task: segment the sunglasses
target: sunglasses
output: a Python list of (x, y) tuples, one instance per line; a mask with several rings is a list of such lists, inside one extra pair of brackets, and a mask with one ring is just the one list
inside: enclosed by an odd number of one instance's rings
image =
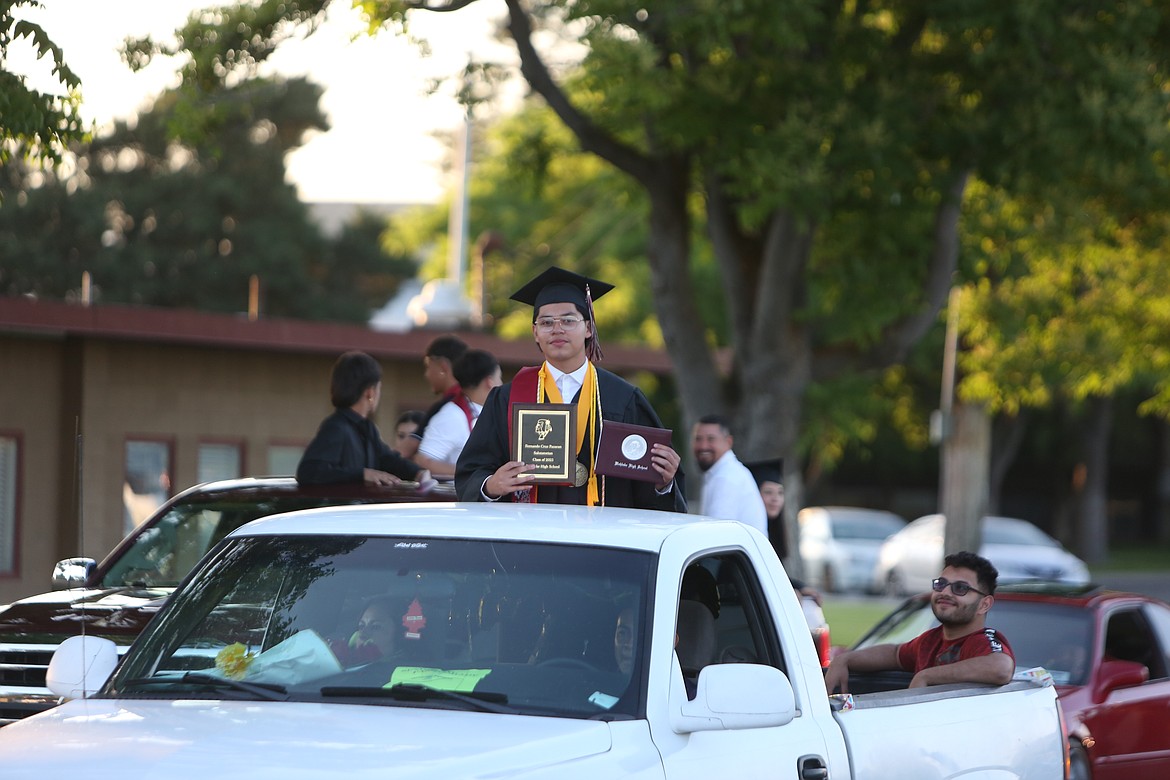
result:
[(987, 593), (983, 592), (963, 581), (951, 582), (944, 578), (940, 577), (932, 580), (931, 587), (936, 592), (942, 592), (949, 586), (952, 592), (955, 596), (962, 597), (972, 591), (984, 596), (990, 595)]

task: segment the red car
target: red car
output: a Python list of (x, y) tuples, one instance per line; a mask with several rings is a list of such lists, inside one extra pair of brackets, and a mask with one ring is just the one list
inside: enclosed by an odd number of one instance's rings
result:
[[(1049, 671), (1059, 693), (1070, 741), (1070, 777), (1076, 780), (1123, 778), (1170, 778), (1170, 605), (1146, 596), (1094, 587), (1035, 583), (1001, 584), (986, 623), (1004, 633), (1016, 654), (1017, 672), (1040, 666)], [(858, 641), (856, 647), (907, 641), (935, 624), (927, 593), (906, 600)], [(910, 674), (886, 673), (875, 675), (851, 675), (850, 690), (856, 693), (907, 686)]]

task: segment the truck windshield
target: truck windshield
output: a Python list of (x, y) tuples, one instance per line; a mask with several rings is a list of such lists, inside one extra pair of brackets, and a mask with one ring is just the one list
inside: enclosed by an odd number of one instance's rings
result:
[(641, 711), (642, 651), (642, 637), (653, 558), (647, 553), (585, 546), (411, 537), (298, 536), (289, 538), (243, 537), (222, 547), (147, 629), (111, 682), (106, 694), (178, 698), (231, 696), (332, 702), (370, 706), (452, 707), (585, 718), (636, 717)]

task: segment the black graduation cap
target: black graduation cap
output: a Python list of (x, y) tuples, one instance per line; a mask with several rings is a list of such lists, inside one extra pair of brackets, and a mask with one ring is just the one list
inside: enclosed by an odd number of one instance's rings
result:
[(596, 362), (603, 357), (598, 336), (592, 302), (614, 289), (614, 285), (569, 271), (556, 266), (551, 266), (515, 292), (510, 299), (533, 306), (533, 322), (541, 307), (550, 303), (571, 303), (579, 307), (585, 314), (592, 328), (592, 336), (586, 341), (586, 352), (589, 359)]
[(523, 286), (512, 295), (510, 299), (534, 306), (534, 314), (541, 306), (551, 303), (572, 303), (581, 307), (587, 311), (591, 311), (590, 300), (598, 299), (613, 289), (614, 285), (584, 276), (555, 266), (551, 266)]
[(753, 476), (758, 486), (765, 482), (773, 482), (783, 485), (783, 459), (773, 459), (745, 464)]

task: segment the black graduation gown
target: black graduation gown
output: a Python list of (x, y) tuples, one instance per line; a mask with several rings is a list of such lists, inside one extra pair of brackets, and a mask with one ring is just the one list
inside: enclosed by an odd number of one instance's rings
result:
[[(511, 460), (508, 434), (511, 382), (492, 390), (458, 460), (455, 476), (456, 492), (463, 501), (482, 501), (481, 486), (501, 466)], [(665, 427), (641, 390), (611, 372), (595, 366), (603, 419), (660, 428)], [(657, 494), (654, 483), (611, 477), (598, 477), (604, 480), (604, 504), (613, 506), (686, 512), (685, 491), (681, 467), (676, 475), (672, 489), (664, 495)], [(540, 485), (537, 491), (537, 502), (585, 505), (587, 501), (587, 487)], [(589, 460), (583, 446), (578, 458), (586, 464)], [(511, 500), (511, 495), (500, 500)]]

